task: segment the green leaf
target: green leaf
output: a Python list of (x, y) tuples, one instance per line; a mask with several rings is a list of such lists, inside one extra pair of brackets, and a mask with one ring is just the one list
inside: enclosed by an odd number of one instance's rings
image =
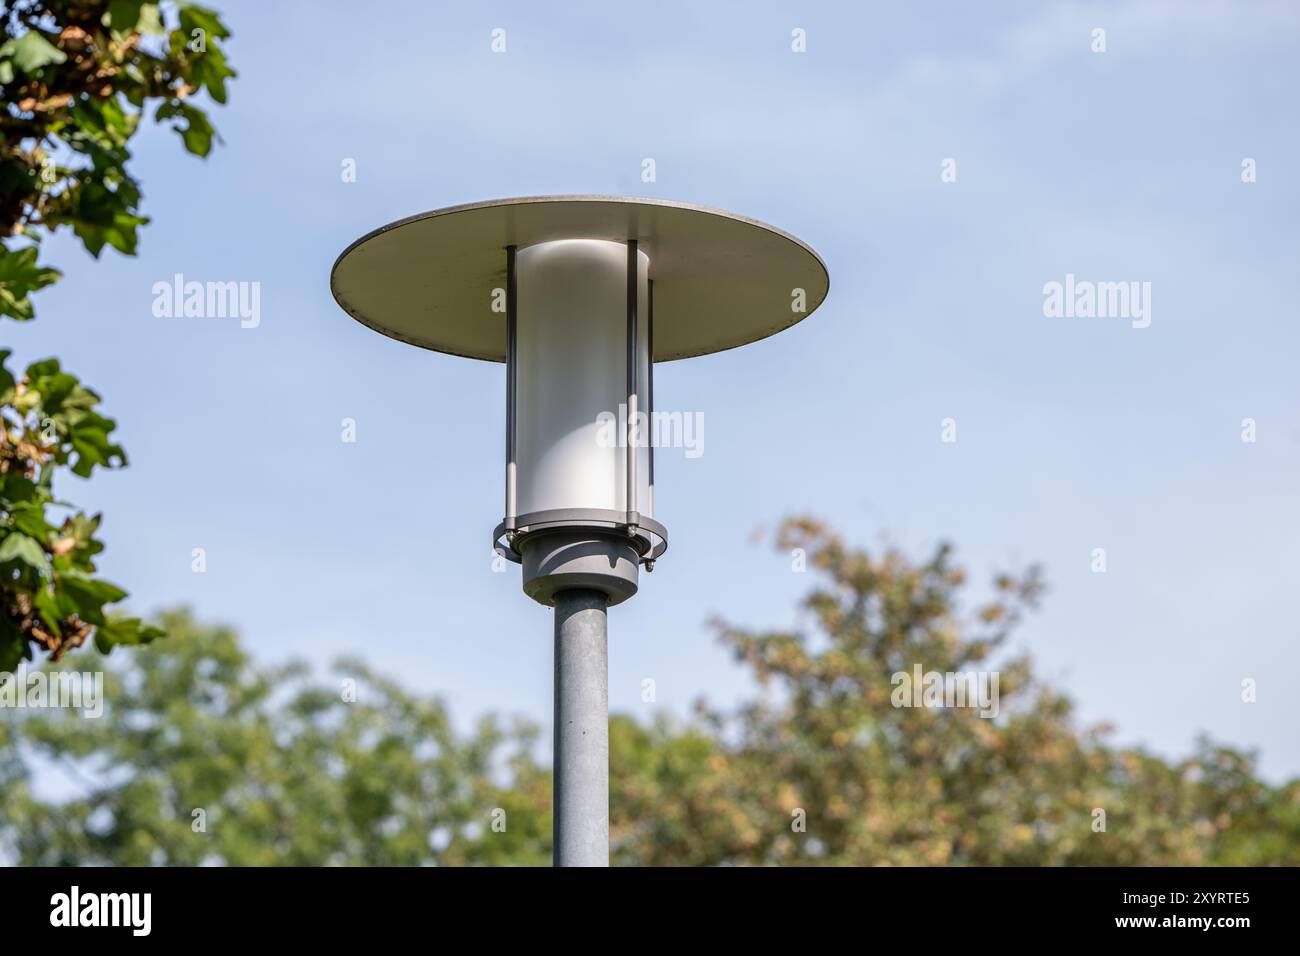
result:
[(108, 7), (109, 21), (114, 31), (128, 33), (135, 30), (140, 21), (142, 9), (145, 5), (144, 0), (111, 0)]
[(210, 44), (206, 53), (200, 55), (194, 66), (193, 77), (197, 84), (206, 88), (214, 101), (223, 105), (228, 100), (225, 84), (226, 79), (236, 77), (235, 71), (228, 67), (223, 51), (215, 44)]
[(10, 627), (0, 627), (0, 673), (11, 673), (16, 669), (19, 662), (24, 658), (27, 646), (27, 642), (24, 636), (15, 628)]
[(136, 30), (143, 34), (153, 36), (163, 36), (167, 33), (158, 3), (150, 2), (143, 5), (140, 17), (136, 25)]
[(190, 2), (181, 2), (179, 9), (179, 24), (187, 39), (193, 29), (201, 29), (209, 36), (224, 39), (230, 37), (230, 32), (221, 20), (219, 14), (213, 9)]
[(46, 555), (40, 544), (31, 536), (15, 531), (10, 531), (0, 542), (0, 563), (17, 561), (27, 565), (40, 573), (44, 573), (49, 568)]
[(9, 392), (14, 387), (16, 383), (14, 378), (7, 368), (7, 361), (12, 353), (9, 349), (0, 349), (0, 400), (7, 400)]
[(47, 540), (50, 534), (55, 530), (46, 520), (44, 512), (44, 505), (39, 503), (29, 503), (10, 507), (13, 528), (38, 541)]
[(17, 250), (4, 249), (0, 254), (0, 315), (9, 316), (20, 321), (28, 321), (34, 317), (34, 309), (29, 298), (29, 294), (56, 282), (62, 276), (58, 270), (37, 265), (38, 250), (33, 245)]
[(165, 632), (160, 628), (144, 624), (139, 618), (111, 618), (96, 629), (95, 643), (98, 650), (102, 653), (108, 654), (114, 646), (121, 645), (135, 646), (147, 644), (166, 636)]
[(168, 119), (185, 120), (185, 126), (176, 121), (171, 125), (181, 135), (187, 151), (205, 158), (210, 151), (215, 132), (205, 113), (188, 103), (180, 100), (173, 100), (160, 105), (154, 117), (160, 122)]
[(62, 623), (78, 612), (78, 607), (68, 594), (61, 589), (42, 587), (36, 590), (33, 602), (47, 628), (54, 633), (59, 632)]
[(0, 476), (0, 507), (16, 512), (22, 504), (37, 498), (38, 485), (29, 478), (21, 474), (12, 472)]
[(60, 574), (56, 585), (76, 604), (76, 613), (87, 622), (103, 626), (106, 622), (103, 610), (103, 605), (119, 602), (128, 596), (126, 591), (106, 581), (92, 577), (86, 573), (74, 570)]
[(33, 30), (15, 40), (11, 40), (0, 47), (0, 59), (9, 59), (18, 70), (25, 73), (31, 73), (49, 64), (63, 64), (67, 58), (65, 54), (47, 40), (43, 34)]

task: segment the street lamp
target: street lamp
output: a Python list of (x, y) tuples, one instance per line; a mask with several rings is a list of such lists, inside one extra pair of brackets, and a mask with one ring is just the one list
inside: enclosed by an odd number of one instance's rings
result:
[[(799, 322), (825, 299), (829, 279), (821, 259), (802, 241), (755, 220), (696, 205), (635, 197), (557, 196), (505, 199), (450, 207), (400, 220), (361, 237), (340, 255), (330, 276), (334, 298), (347, 313), (375, 331), (422, 348), (506, 364), (505, 507), (492, 541), (499, 554), (522, 565), (524, 593), (555, 610), (554, 858), (556, 865), (608, 865), (607, 609), (636, 594), (640, 566), (650, 571), (667, 547), (667, 529), (655, 518), (653, 363), (722, 351), (766, 337)], [(627, 423), (610, 442), (610, 420)]]

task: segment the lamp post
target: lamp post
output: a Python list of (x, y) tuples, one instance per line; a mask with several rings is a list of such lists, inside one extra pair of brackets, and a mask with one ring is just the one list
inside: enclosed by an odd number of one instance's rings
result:
[[(524, 593), (555, 610), (554, 861), (557, 866), (608, 866), (607, 610), (637, 593), (641, 566), (650, 572), (667, 547), (667, 530), (655, 517), (653, 363), (714, 353), (764, 338), (800, 321), (824, 300), (830, 280), (821, 259), (801, 241), (764, 223), (701, 206), (633, 197), (555, 196), (498, 200), (451, 207), (407, 218), (375, 230), (348, 246), (333, 266), (330, 289), (349, 315), (381, 334), (427, 349), (506, 364), (505, 516), (493, 533), (493, 548), (521, 566)], [(609, 442), (610, 418), (628, 425)], [(504, 294), (504, 313), (492, 307)]]

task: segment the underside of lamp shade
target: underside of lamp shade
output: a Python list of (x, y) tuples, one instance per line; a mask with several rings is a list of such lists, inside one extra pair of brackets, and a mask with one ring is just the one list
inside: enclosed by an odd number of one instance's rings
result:
[(653, 262), (656, 322), (653, 357), (659, 362), (712, 353), (753, 342), (797, 324), (821, 304), (830, 285), (826, 268), (813, 250), (792, 235), (747, 217), (693, 204), (644, 197), (579, 195), (524, 197), (465, 204), (423, 213), (384, 226), (358, 239), (341, 254), (331, 273), (331, 289), (340, 306), (357, 320), (383, 334), (423, 348), (498, 362), (506, 360), (506, 341), (501, 326), (485, 320), (493, 290), (505, 284), (505, 249), (523, 249), (555, 240), (592, 239), (625, 243), (634, 239)]

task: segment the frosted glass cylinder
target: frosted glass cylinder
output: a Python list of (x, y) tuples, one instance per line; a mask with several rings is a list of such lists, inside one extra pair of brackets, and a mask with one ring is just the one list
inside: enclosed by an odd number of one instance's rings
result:
[[(516, 482), (517, 512), (522, 515), (559, 509), (593, 509), (625, 513), (628, 509), (626, 472), (628, 404), (627, 359), (627, 245), (605, 240), (577, 239), (543, 242), (516, 252)], [(645, 414), (649, 370), (647, 301), (649, 257), (637, 251), (637, 407)], [(650, 516), (648, 428), (642, 428), (637, 450), (636, 487), (632, 509)]]

